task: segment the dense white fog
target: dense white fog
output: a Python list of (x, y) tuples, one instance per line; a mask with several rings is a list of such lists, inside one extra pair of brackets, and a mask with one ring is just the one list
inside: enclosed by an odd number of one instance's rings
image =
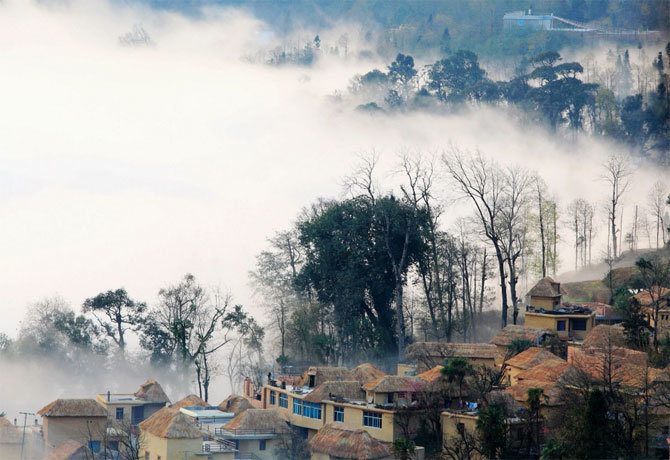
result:
[[(596, 202), (606, 197), (606, 184), (597, 178), (604, 156), (621, 147), (580, 137), (576, 142), (553, 137), (539, 127), (517, 125), (502, 109), (480, 109), (466, 115), (397, 114), (371, 116), (330, 98), (335, 90), (345, 91), (351, 76), (384, 65), (383, 61), (325, 58), (312, 67), (270, 67), (241, 59), (275, 45), (275, 38), (261, 22), (235, 10), (207, 10), (201, 19), (189, 19), (176, 14), (114, 6), (97, 0), (52, 4), (10, 0), (0, 3), (0, 102), (0, 197), (0, 331), (14, 337), (27, 304), (59, 293), (78, 310), (83, 300), (105, 290), (125, 287), (132, 297), (153, 303), (160, 288), (191, 271), (204, 285), (219, 285), (231, 291), (237, 301), (256, 313), (247, 274), (269, 235), (290, 225), (299, 210), (319, 197), (341, 196), (343, 176), (352, 171), (358, 154), (377, 150), (384, 171), (390, 172), (400, 149), (437, 153), (451, 142), (466, 148), (478, 148), (502, 163), (515, 162), (540, 172), (563, 205), (577, 196)], [(668, 172), (639, 163), (625, 202), (624, 229), (636, 202), (643, 203), (650, 185)], [(141, 23), (155, 44), (147, 47), (120, 46), (118, 37), (131, 29)], [(469, 202), (454, 204), (450, 216), (469, 214)], [(214, 401), (226, 397), (225, 391), (213, 390)], [(0, 387), (17, 383), (3, 378)], [(132, 391), (142, 380), (129, 382)], [(604, 223), (597, 236), (605, 237)]]

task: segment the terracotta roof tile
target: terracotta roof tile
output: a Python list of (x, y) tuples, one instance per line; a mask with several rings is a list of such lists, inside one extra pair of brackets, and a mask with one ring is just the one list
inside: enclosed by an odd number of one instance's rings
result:
[(529, 369), (542, 363), (548, 360), (556, 360), (562, 362), (566, 362), (544, 348), (535, 347), (531, 347), (506, 361), (506, 364), (510, 366), (522, 369)]

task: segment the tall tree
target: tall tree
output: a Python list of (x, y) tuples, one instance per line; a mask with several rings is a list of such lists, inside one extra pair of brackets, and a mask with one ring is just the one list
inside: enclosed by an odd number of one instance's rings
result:
[(668, 189), (660, 180), (654, 183), (648, 195), (648, 206), (651, 211), (652, 216), (655, 222), (655, 232), (656, 248), (665, 246), (666, 240), (665, 216), (666, 198), (668, 195)]
[(119, 348), (123, 355), (127, 346), (125, 337), (128, 330), (137, 331), (141, 327), (144, 317), (144, 313), (147, 307), (145, 303), (141, 302), (137, 302), (131, 299), (124, 288), (116, 289), (101, 293), (94, 297), (86, 299), (83, 304), (82, 309), (84, 313), (91, 313), (95, 318), (108, 337), (112, 339)]
[(604, 171), (601, 177), (608, 183), (611, 188), (608, 206), (608, 219), (610, 228), (613, 256), (615, 259), (619, 256), (617, 241), (618, 234), (621, 230), (617, 228), (617, 219), (620, 213), (621, 199), (623, 195), (627, 190), (629, 186), (629, 179), (632, 174), (630, 167), (630, 161), (627, 156), (619, 153), (614, 153), (609, 156), (603, 166)]

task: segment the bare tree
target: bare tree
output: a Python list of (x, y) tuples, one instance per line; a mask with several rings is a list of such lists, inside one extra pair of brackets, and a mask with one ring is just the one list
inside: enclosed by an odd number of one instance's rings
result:
[(668, 189), (661, 181), (657, 181), (652, 187), (648, 195), (648, 205), (655, 224), (656, 248), (664, 246), (666, 242), (666, 228), (664, 219), (665, 215), (666, 202), (666, 198), (668, 195)]
[(608, 212), (612, 243), (613, 257), (617, 258), (619, 254), (617, 242), (617, 236), (620, 231), (617, 227), (617, 217), (620, 212), (621, 199), (623, 195), (627, 190), (629, 185), (629, 179), (632, 173), (628, 156), (618, 153), (614, 153), (609, 156), (607, 160), (603, 165), (604, 172), (601, 177), (604, 180), (610, 185), (611, 189), (608, 207)]
[(449, 153), (443, 155), (442, 159), (449, 175), (463, 195), (471, 200), (475, 207), (477, 220), (481, 225), (484, 235), (494, 247), (498, 265), (500, 284), (502, 308), (501, 317), (501, 327), (507, 326), (508, 300), (506, 280), (505, 257), (503, 246), (504, 233), (500, 223), (503, 211), (505, 196), (505, 182), (498, 167), (489, 161), (478, 151), (474, 154), (462, 151), (455, 146), (451, 146)]

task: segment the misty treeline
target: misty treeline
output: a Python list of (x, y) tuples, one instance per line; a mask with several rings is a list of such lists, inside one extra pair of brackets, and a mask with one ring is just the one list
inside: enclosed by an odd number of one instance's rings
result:
[(230, 295), (218, 289), (208, 289), (199, 284), (193, 275), (187, 274), (177, 282), (159, 290), (157, 303), (151, 305), (132, 299), (124, 288), (103, 292), (85, 300), (78, 314), (65, 299), (57, 297), (47, 298), (29, 305), (16, 339), (0, 333), (0, 357), (16, 361), (44, 359), (56, 363), (64, 371), (77, 375), (86, 375), (128, 366), (145, 367), (148, 361), (155, 369), (172, 370), (184, 388), (196, 384), (201, 398), (208, 400), (210, 383), (215, 376), (226, 375), (233, 383), (241, 375), (258, 374), (261, 370), (264, 330), (241, 306), (233, 303)]
[[(402, 357), (404, 345), (414, 340), (471, 341), (487, 340), (498, 327), (517, 322), (524, 292), (520, 291), (520, 279), (556, 275), (560, 262), (557, 246), (570, 232), (575, 231), (575, 253), (580, 266), (590, 264), (589, 253), (597, 228), (607, 228), (616, 242), (621, 236), (621, 200), (633, 171), (628, 156), (614, 153), (594, 176), (608, 188), (607, 203), (598, 207), (581, 199), (562, 204), (539, 175), (520, 166), (498, 164), (481, 152), (464, 151), (453, 145), (441, 155), (401, 154), (394, 174), (381, 184), (376, 154), (362, 156), (361, 165), (344, 180), (345, 199), (321, 199), (301, 211), (291, 228), (276, 233), (268, 241), (268, 248), (257, 255), (256, 268), (250, 273), (258, 298), (272, 316), (268, 326), (277, 340), (278, 363), (314, 361), (325, 363), (356, 363), (368, 359), (381, 363)], [(650, 202), (663, 197), (662, 206), (644, 211), (656, 220), (657, 230), (666, 244), (668, 184), (659, 182), (650, 190)], [(445, 228), (445, 216), (457, 208), (448, 204), (458, 200), (473, 212)], [(598, 251), (597, 262), (605, 258), (614, 261), (621, 256), (621, 249), (609, 243), (606, 251)]]
[(670, 63), (670, 41), (665, 48), (665, 55), (661, 51), (645, 66), (632, 66), (627, 48), (601, 67), (589, 60), (588, 82), (583, 82), (584, 66), (578, 62), (563, 62), (559, 52), (549, 51), (523, 58), (515, 71), (515, 76), (507, 81), (492, 81), (481, 66), (477, 55), (471, 51), (459, 50), (431, 64), (417, 67), (412, 56), (400, 54), (383, 70), (376, 69), (352, 78), (348, 93), (356, 100), (364, 102), (357, 107), (362, 111), (456, 111), (467, 107), (494, 106), (514, 108), (509, 114), (523, 123), (545, 124), (552, 131), (562, 131), (572, 138), (581, 132), (621, 142), (629, 147), (631, 153), (641, 154), (663, 164), (670, 164), (670, 78), (666, 68)]
[[(669, 6), (665, 0), (644, 0), (630, 1), (608, 0), (468, 0), (426, 0), (409, 3), (405, 0), (362, 0), (269, 2), (265, 0), (204, 0), (197, 2), (141, 0), (161, 8), (172, 8), (193, 13), (204, 5), (241, 6), (270, 25), (277, 34), (283, 37), (292, 36), (308, 29), (325, 30), (342, 24), (357, 25), (364, 31), (364, 47), (368, 52), (387, 57), (393, 57), (399, 52), (420, 56), (433, 55), (439, 52), (464, 48), (472, 49), (481, 55), (498, 57), (524, 55), (530, 50), (542, 51), (570, 46), (577, 48), (584, 45), (585, 40), (576, 34), (533, 30), (522, 33), (508, 33), (503, 30), (503, 17), (506, 12), (531, 10), (536, 13), (554, 14), (574, 21), (587, 23), (609, 29), (652, 30), (668, 31)], [(305, 49), (303, 42), (283, 51), (289, 54), (301, 55)], [(326, 49), (338, 47), (342, 56), (345, 48), (334, 40)]]

